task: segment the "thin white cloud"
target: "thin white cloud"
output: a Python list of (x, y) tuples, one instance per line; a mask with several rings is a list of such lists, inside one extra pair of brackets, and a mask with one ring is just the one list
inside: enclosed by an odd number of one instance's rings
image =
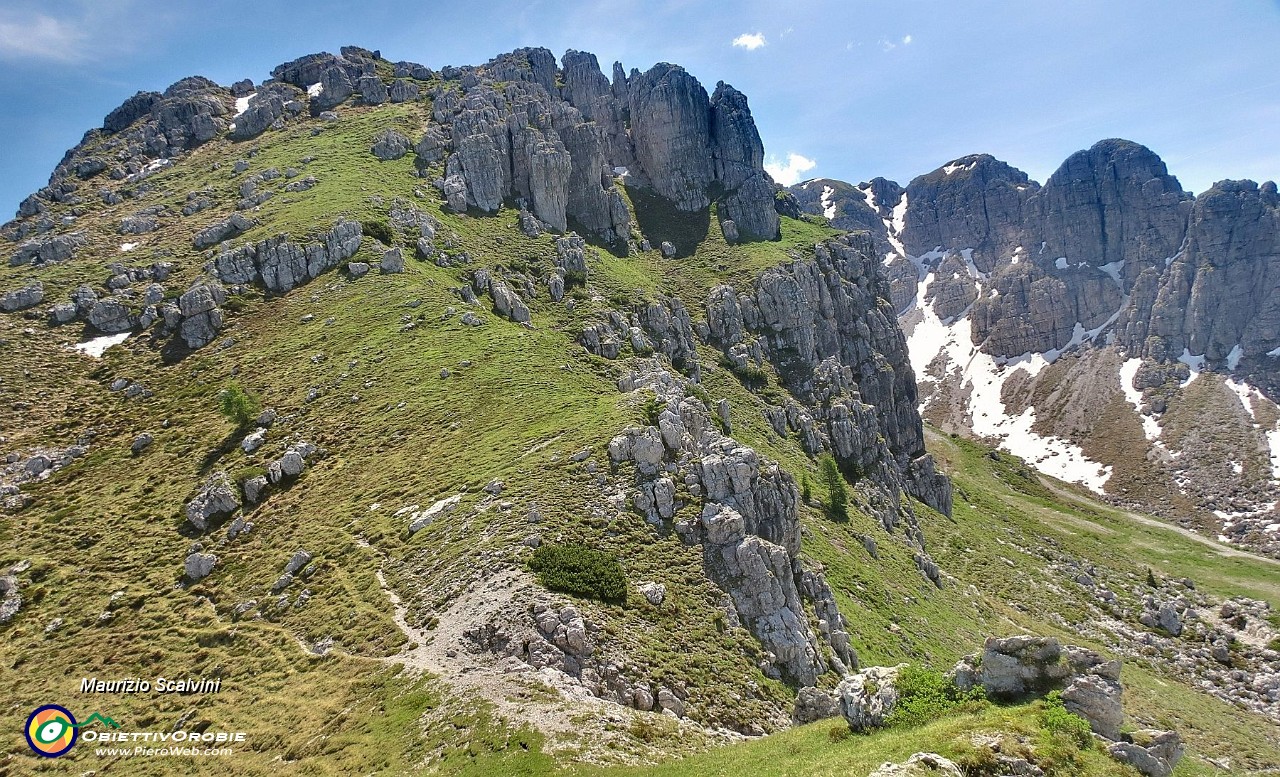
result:
[(885, 39), (881, 39), (879, 42), (882, 50), (886, 52), (890, 51), (897, 48), (897, 44), (892, 41)]
[(732, 46), (744, 48), (748, 50), (754, 50), (759, 48), (765, 46), (767, 42), (763, 33), (758, 32), (754, 33), (745, 33), (735, 38), (732, 42)]
[(902, 45), (910, 45), (913, 41), (913, 35), (907, 34), (901, 39)]
[(66, 63), (79, 61), (85, 57), (84, 42), (87, 34), (73, 24), (36, 12), (25, 13), (8, 13), (0, 18), (0, 59), (28, 59), (47, 60)]
[(776, 182), (785, 186), (790, 186), (799, 182), (802, 178), (803, 174), (813, 169), (816, 165), (816, 161), (794, 152), (787, 152), (785, 161), (775, 156), (768, 158), (764, 164), (765, 169)]

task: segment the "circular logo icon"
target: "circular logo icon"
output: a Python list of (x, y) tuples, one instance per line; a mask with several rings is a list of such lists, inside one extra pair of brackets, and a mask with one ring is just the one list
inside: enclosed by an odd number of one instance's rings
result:
[(51, 704), (39, 707), (31, 713), (27, 720), (24, 732), (28, 744), (37, 755), (53, 758), (66, 754), (74, 745), (78, 737), (75, 718), (70, 711), (63, 707)]

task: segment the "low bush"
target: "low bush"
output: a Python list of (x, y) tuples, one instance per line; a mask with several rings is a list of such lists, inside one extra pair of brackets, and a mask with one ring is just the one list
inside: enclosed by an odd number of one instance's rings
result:
[(379, 220), (368, 220), (361, 222), (362, 232), (364, 236), (371, 237), (386, 245), (393, 245), (395, 241), (395, 236), (393, 231), (388, 222)]
[(959, 688), (941, 672), (917, 665), (909, 665), (901, 670), (894, 685), (898, 693), (897, 703), (886, 720), (886, 726), (915, 727), (949, 714), (976, 711), (986, 705), (985, 692), (979, 687), (964, 691)]
[(1088, 747), (1092, 742), (1092, 733), (1089, 723), (1083, 718), (1065, 708), (1060, 692), (1053, 691), (1046, 696), (1040, 713), (1041, 723), (1044, 729), (1054, 735), (1063, 735), (1080, 747)]
[(534, 551), (529, 567), (538, 575), (541, 583), (548, 589), (609, 602), (626, 603), (626, 580), (620, 563), (614, 555), (580, 545), (541, 546)]

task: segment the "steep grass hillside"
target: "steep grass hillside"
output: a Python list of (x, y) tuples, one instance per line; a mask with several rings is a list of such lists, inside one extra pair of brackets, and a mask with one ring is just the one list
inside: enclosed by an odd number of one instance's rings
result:
[[(430, 123), (430, 100), (343, 108), (336, 119), (301, 117), (253, 141), (212, 140), (156, 173), (119, 184), (120, 202), (91, 198), (54, 210), (87, 240), (68, 262), (0, 267), (0, 291), (41, 279), (48, 303), (117, 274), (108, 265), (172, 264), (164, 293), (170, 301), (204, 273), (210, 255), (192, 247), (195, 234), (228, 216), (245, 180), (274, 167), (317, 179), (309, 190), (280, 192), (247, 212), (257, 224), (234, 243), (319, 236), (344, 218), (363, 222), (366, 235), (352, 260), (375, 268), (361, 278), (339, 268), (279, 296), (249, 284), (229, 292), (222, 331), (201, 349), (140, 330), (95, 358), (72, 347), (102, 334), (79, 323), (51, 326), (43, 309), (0, 315), (0, 450), (20, 466), (40, 455), (68, 463), (27, 482), (0, 520), (0, 561), (21, 604), (0, 630), (0, 728), (6, 731), (0, 774), (540, 774), (561, 771), (589, 774), (857, 774), (924, 749), (962, 758), (974, 732), (1043, 739), (1042, 702), (970, 708), (920, 727), (850, 737), (832, 720), (788, 730), (795, 694), (705, 571), (703, 551), (672, 528), (701, 509), (691, 491), (669, 524), (647, 524), (611, 463), (609, 442), (629, 426), (657, 426), (653, 394), (618, 389), (632, 371), (665, 358), (628, 347), (613, 361), (580, 346), (584, 327), (606, 315), (674, 296), (704, 325), (707, 292), (722, 282), (746, 290), (765, 269), (814, 258), (817, 244), (837, 234), (820, 221), (782, 218), (779, 241), (726, 243), (716, 207), (680, 213), (641, 184), (620, 179), (636, 239), (675, 247), (620, 255), (597, 244), (561, 303), (530, 283), (528, 327), (495, 313), (490, 299), (464, 300), (477, 269), (505, 278), (546, 278), (558, 259), (554, 234), (526, 235), (512, 206), (493, 215), (452, 212), (408, 157), (382, 162), (369, 149), (388, 128), (417, 137)], [(800, 433), (778, 434), (764, 411), (791, 398), (772, 365), (745, 372), (700, 339), (700, 381), (688, 390), (709, 412), (727, 401), (721, 428), (815, 492), (799, 506), (804, 564), (823, 568), (862, 666), (911, 662), (945, 671), (992, 635), (1037, 632), (1124, 657), (1125, 706), (1132, 727), (1177, 728), (1190, 746), (1177, 775), (1214, 774), (1205, 757), (1257, 772), (1280, 764), (1280, 725), (1201, 689), (1162, 652), (1144, 653), (1112, 626), (1092, 590), (1074, 580), (1083, 565), (1120, 598), (1114, 612), (1140, 613), (1149, 569), (1160, 586), (1187, 578), (1208, 598), (1243, 596), (1280, 606), (1280, 567), (1139, 522), (974, 444), (930, 432), (928, 447), (956, 484), (951, 517), (910, 500), (928, 551), (941, 570), (939, 586), (921, 573), (917, 546), (873, 517), (883, 494), (869, 479), (854, 482), (848, 520), (836, 520)], [(600, 655), (637, 685), (670, 690), (683, 716), (604, 702), (549, 668), (536, 672), (502, 652), (503, 628), (546, 610), (574, 607)], [(58, 760), (37, 759), (17, 734), (30, 710), (47, 702), (111, 716), (129, 730), (246, 731), (234, 754), (203, 757), (98, 755), (86, 741)], [(608, 602), (547, 591), (529, 565), (536, 547), (586, 545), (619, 564), (627, 593)], [(257, 504), (196, 530), (184, 510), (214, 472), (238, 485), (266, 473), (301, 442), (317, 446), (300, 475), (271, 485)], [(220, 677), (221, 692), (202, 696), (80, 694), (81, 678), (157, 677)], [(235, 386), (277, 414), (256, 451), (241, 445), (253, 429), (220, 413), (220, 394)], [(1056, 773), (1132, 774), (1088, 744), (1043, 763)], [(443, 262), (413, 259), (419, 231), (396, 224), (392, 212), (409, 206), (433, 219)], [(160, 228), (140, 235), (117, 234), (122, 218), (157, 205)], [(404, 273), (377, 272), (390, 247), (410, 256)], [(217, 205), (177, 217), (195, 191)], [(216, 555), (210, 574), (192, 575), (190, 557)]]

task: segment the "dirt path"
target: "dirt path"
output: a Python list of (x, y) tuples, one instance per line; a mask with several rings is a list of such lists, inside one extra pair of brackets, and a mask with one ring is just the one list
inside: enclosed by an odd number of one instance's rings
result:
[[(1192, 530), (1145, 515), (1105, 505), (1100, 505), (1137, 523), (1147, 526), (1172, 531), (1209, 548), (1222, 557), (1239, 558), (1274, 566), (1280, 567), (1280, 560), (1259, 555), (1224, 544), (1200, 534)], [(1041, 484), (1056, 494), (1079, 504), (1090, 506), (1097, 505), (1085, 497), (1075, 494), (1045, 478), (1039, 478)]]
[[(504, 622), (539, 590), (530, 575), (518, 569), (505, 569), (482, 581), (452, 601), (430, 630), (409, 623), (407, 605), (386, 580), (381, 568), (375, 572), (381, 588), (392, 608), (393, 619), (409, 641), (399, 653), (381, 659), (388, 664), (403, 665), (409, 672), (429, 674), (438, 678), (449, 694), (462, 702), (479, 699), (493, 705), (493, 715), (513, 726), (532, 726), (546, 737), (545, 752), (553, 753), (562, 748), (573, 749), (576, 759), (607, 765), (651, 762), (659, 754), (633, 742), (620, 742), (617, 730), (624, 727), (634, 715), (647, 715), (598, 699), (552, 670), (535, 671), (516, 658), (502, 659), (488, 653), (472, 652), (466, 631), (494, 622)], [(428, 715), (442, 715), (441, 726), (455, 707), (447, 703)], [(378, 551), (359, 539), (361, 545)]]

